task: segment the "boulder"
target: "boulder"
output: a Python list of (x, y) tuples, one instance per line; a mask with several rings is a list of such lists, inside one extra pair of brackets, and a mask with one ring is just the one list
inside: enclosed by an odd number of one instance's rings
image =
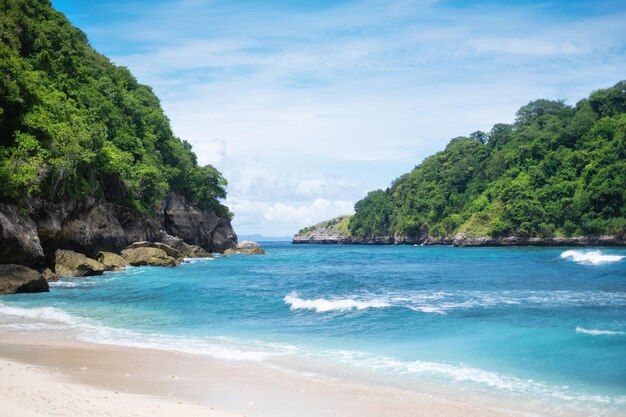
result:
[(236, 248), (229, 248), (224, 250), (223, 253), (226, 256), (237, 254), (259, 254), (261, 255), (266, 253), (259, 244), (255, 242), (249, 241), (244, 241), (237, 244)]
[(118, 271), (122, 270), (131, 265), (123, 257), (114, 253), (101, 251), (97, 255), (97, 260), (104, 265), (107, 270)]
[(47, 280), (45, 281), (51, 282), (58, 281), (59, 278), (57, 274), (52, 271), (51, 269), (47, 268), (42, 272), (42, 276)]
[(32, 266), (40, 264), (44, 261), (44, 253), (38, 235), (36, 225), (30, 216), (24, 213), (15, 205), (0, 204), (0, 260), (5, 263), (12, 263)]
[(177, 266), (177, 260), (166, 253), (163, 249), (150, 247), (137, 247), (135, 248), (129, 248), (122, 251), (121, 255), (130, 265), (137, 266)]
[(33, 292), (48, 292), (49, 288), (48, 283), (39, 272), (25, 266), (12, 264), (2, 264), (0, 267), (0, 294), (30, 293)]
[(198, 245), (210, 252), (222, 252), (226, 249), (236, 247), (237, 237), (233, 229), (229, 217), (219, 217), (214, 211), (201, 209), (189, 203), (183, 196), (171, 194), (166, 197), (158, 212), (162, 218), (163, 227), (168, 234), (179, 237), (188, 244)]
[(165, 244), (177, 250), (181, 253), (183, 257), (188, 258), (202, 258), (211, 257), (212, 255), (202, 247), (198, 245), (194, 245), (186, 243), (183, 239), (170, 235), (164, 232), (160, 238), (160, 241)]
[(57, 250), (55, 254), (55, 271), (58, 276), (74, 276), (79, 277), (86, 276), (101, 275), (106, 269), (103, 264), (82, 254), (67, 250)]
[(197, 245), (186, 245), (188, 246), (184, 256), (188, 258), (207, 258), (212, 257), (212, 254), (208, 252), (201, 247)]
[(157, 242), (141, 241), (130, 244), (126, 249), (145, 248), (155, 248), (160, 249), (163, 251), (169, 256), (175, 259), (183, 258), (183, 254), (178, 250), (162, 242)]

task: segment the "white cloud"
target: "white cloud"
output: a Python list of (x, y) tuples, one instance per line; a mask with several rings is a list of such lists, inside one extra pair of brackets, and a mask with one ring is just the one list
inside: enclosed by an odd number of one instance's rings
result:
[[(626, 75), (626, 13), (619, 1), (596, 8), (589, 2), (571, 9), (557, 3), (459, 5), (429, 0), (358, 0), (327, 6), (315, 4), (305, 11), (298, 2), (266, 3), (257, 7), (248, 3), (187, 0), (175, 3), (165, 2), (149, 7), (116, 10), (133, 18), (86, 30), (89, 36), (96, 35), (95, 44), (113, 45), (116, 63), (128, 66), (142, 82), (153, 85), (177, 135), (192, 143), (201, 163), (214, 163), (230, 182), (228, 203), (235, 214), (235, 229), (243, 233), (290, 234), (309, 223), (340, 213), (372, 189), (384, 187), (430, 154), (443, 148), (450, 138), (479, 130), (488, 131), (494, 123), (511, 122), (518, 107), (538, 98), (568, 99), (571, 104), (595, 89), (611, 85)], [(88, 1), (82, 7), (95, 7)]]
[(353, 202), (344, 200), (332, 201), (324, 199), (316, 199), (309, 205), (294, 206), (280, 202), (266, 208), (263, 214), (263, 218), (273, 224), (276, 230), (298, 230), (305, 226), (314, 224), (327, 219), (341, 215), (353, 213)]
[(226, 157), (226, 144), (224, 140), (216, 138), (208, 141), (200, 141), (196, 140), (192, 142), (193, 151), (195, 152), (198, 158), (198, 163), (201, 165), (211, 164), (215, 166), (220, 164)]

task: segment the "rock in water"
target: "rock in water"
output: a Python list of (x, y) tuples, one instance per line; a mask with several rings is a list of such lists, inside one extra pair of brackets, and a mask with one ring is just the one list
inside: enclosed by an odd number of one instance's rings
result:
[(213, 256), (208, 251), (197, 245), (188, 244), (184, 242), (181, 238), (172, 236), (164, 232), (160, 239), (161, 242), (181, 252), (182, 256), (186, 258), (204, 258)]
[(49, 288), (48, 283), (39, 272), (25, 266), (12, 264), (4, 264), (0, 266), (0, 294), (30, 293), (33, 292), (48, 292)]
[(163, 250), (167, 255), (175, 259), (179, 259), (183, 258), (183, 254), (178, 250), (162, 242), (157, 242), (141, 241), (130, 244), (126, 249), (145, 248), (155, 248)]
[(123, 250), (121, 254), (122, 257), (133, 266), (177, 266), (177, 261), (172, 257), (167, 255), (167, 254), (163, 249), (148, 247), (138, 247), (136, 248), (131, 248)]
[(56, 274), (60, 276), (79, 277), (86, 276), (101, 275), (106, 269), (103, 264), (82, 254), (67, 250), (57, 250), (55, 254), (55, 261), (56, 259), (55, 270)]
[(123, 257), (114, 253), (101, 251), (97, 255), (97, 260), (104, 265), (107, 270), (119, 271), (131, 265)]
[(245, 254), (265, 254), (265, 252), (258, 243), (250, 241), (244, 241), (237, 244), (237, 249), (236, 247), (237, 252)]
[(42, 276), (47, 280), (45, 281), (51, 282), (58, 281), (59, 279), (58, 275), (48, 268), (47, 268), (42, 272)]
[(201, 247), (197, 245), (187, 245), (187, 249), (184, 256), (188, 258), (207, 258), (212, 257), (212, 254), (208, 252)]

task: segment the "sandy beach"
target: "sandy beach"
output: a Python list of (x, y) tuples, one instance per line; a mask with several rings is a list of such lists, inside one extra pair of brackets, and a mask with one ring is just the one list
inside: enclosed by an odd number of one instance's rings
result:
[(249, 363), (230, 361), (218, 361), (207, 357), (166, 351), (90, 344), (76, 341), (62, 335), (53, 336), (34, 333), (9, 333), (0, 336), (0, 416), (192, 416), (231, 417), (237, 416), (258, 417), (325, 417), (480, 416), (492, 417), (518, 415), (466, 402), (447, 399), (428, 394), (390, 387), (361, 384), (324, 377), (302, 375)]

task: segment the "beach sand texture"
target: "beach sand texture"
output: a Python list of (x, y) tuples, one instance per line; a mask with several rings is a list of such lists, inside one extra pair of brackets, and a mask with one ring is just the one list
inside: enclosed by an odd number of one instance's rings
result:
[(493, 417), (518, 415), (511, 412), (498, 411), (470, 403), (460, 402), (396, 388), (372, 386), (325, 378), (298, 375), (253, 364), (215, 360), (199, 356), (156, 350), (61, 342), (62, 338), (48, 343), (36, 334), (20, 335), (9, 333), (0, 338), (0, 397), (0, 417), (41, 416), (160, 416), (257, 417), (333, 417), (474, 416)]

